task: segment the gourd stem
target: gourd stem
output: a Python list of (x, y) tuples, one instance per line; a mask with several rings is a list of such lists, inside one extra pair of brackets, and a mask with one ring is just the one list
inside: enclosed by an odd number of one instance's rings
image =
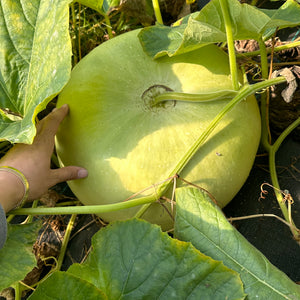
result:
[(228, 112), (238, 103), (252, 94), (269, 86), (281, 83), (286, 81), (286, 77), (278, 77), (251, 85), (245, 84), (238, 93), (222, 110), (212, 121), (206, 130), (201, 135), (198, 139), (182, 158), (170, 174), (170, 180), (163, 183), (159, 186), (154, 194), (148, 196), (122, 202), (112, 204), (75, 207), (68, 207), (32, 208), (22, 208), (11, 211), (10, 213), (16, 215), (33, 215), (31, 214), (39, 215), (46, 214), (44, 215), (65, 214), (97, 214), (125, 209), (154, 202), (160, 198), (165, 193), (172, 183), (172, 179), (174, 175), (180, 173), (189, 161), (208, 137), (223, 117)]
[(233, 88), (235, 91), (239, 90), (239, 86), (238, 75), (236, 58), (234, 42), (231, 19), (228, 9), (228, 7), (227, 0), (220, 0), (220, 4), (224, 20), (226, 33), (228, 50), (229, 58), (230, 70)]
[(160, 94), (156, 96), (152, 104), (152, 106), (154, 106), (162, 102), (167, 101), (172, 101), (177, 100), (175, 101), (194, 102), (208, 102), (220, 99), (226, 99), (231, 98), (237, 95), (237, 91), (231, 90), (221, 90), (221, 91), (206, 93), (193, 94), (176, 92), (167, 92)]

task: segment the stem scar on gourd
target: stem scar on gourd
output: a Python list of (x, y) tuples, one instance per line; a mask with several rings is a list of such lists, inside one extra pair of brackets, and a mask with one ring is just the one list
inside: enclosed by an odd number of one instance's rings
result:
[(176, 100), (160, 102), (161, 103), (154, 104), (155, 102), (155, 97), (161, 94), (168, 92), (172, 92), (174, 91), (170, 88), (164, 85), (158, 84), (150, 86), (148, 89), (145, 90), (141, 96), (142, 101), (143, 100), (146, 110), (149, 110), (155, 112), (159, 110), (161, 108), (166, 108), (175, 107), (176, 105)]

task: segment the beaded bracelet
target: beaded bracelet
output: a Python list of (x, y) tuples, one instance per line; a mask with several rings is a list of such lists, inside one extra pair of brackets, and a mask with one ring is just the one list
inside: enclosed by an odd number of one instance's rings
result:
[(1, 171), (7, 172), (13, 174), (20, 180), (24, 187), (24, 195), (20, 202), (19, 203), (15, 208), (17, 208), (21, 206), (27, 199), (29, 194), (29, 184), (26, 178), (23, 173), (18, 170), (18, 169), (8, 166), (1, 166), (0, 168), (0, 172)]

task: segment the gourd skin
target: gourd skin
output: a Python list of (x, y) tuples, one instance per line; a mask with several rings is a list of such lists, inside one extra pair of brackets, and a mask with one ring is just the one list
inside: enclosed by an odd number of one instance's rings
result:
[[(222, 108), (227, 104), (230, 99), (206, 103), (168, 102), (153, 108), (142, 96), (149, 87), (156, 85), (163, 85), (176, 92), (193, 93), (201, 93), (218, 90), (228, 90), (232, 89), (227, 55), (215, 45), (209, 45), (185, 54), (153, 60), (144, 53), (137, 37), (139, 29), (119, 36), (100, 45), (79, 62), (72, 72), (70, 81), (59, 96), (58, 105), (69, 104), (70, 113), (60, 126), (56, 141), (57, 152), (61, 165), (78, 165), (87, 168), (89, 172), (88, 178), (69, 182), (71, 189), (81, 202), (86, 205), (107, 204), (123, 201), (133, 194), (169, 177), (175, 166)], [(250, 97), (240, 103), (224, 117), (212, 134), (180, 174), (181, 177), (206, 189), (214, 196), (221, 207), (225, 206), (234, 196), (244, 183), (252, 167), (260, 138), (260, 119), (258, 106), (254, 97)], [(165, 228), (171, 226), (171, 219), (160, 204), (154, 203), (146, 212), (143, 217), (151, 222), (160, 224)], [(102, 214), (105, 221), (131, 218), (140, 207)], [(142, 193), (141, 196), (154, 193), (154, 188)]]

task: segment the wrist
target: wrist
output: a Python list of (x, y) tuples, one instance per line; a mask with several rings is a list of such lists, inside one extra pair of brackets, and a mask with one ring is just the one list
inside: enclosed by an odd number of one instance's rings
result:
[(0, 171), (0, 187), (1, 193), (0, 202), (5, 212), (7, 212), (17, 207), (22, 201), (26, 192), (25, 193), (24, 185), (21, 180), (16, 174), (9, 172), (4, 171)]

